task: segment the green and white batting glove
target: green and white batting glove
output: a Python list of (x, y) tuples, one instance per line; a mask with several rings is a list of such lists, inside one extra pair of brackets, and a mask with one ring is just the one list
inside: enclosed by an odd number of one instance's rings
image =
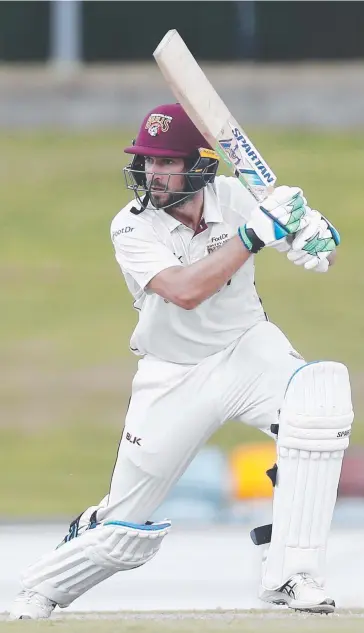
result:
[(246, 248), (252, 253), (257, 253), (265, 246), (276, 248), (280, 241), (288, 237), (293, 236), (307, 227), (309, 223), (308, 214), (311, 210), (307, 205), (307, 201), (303, 196), (302, 190), (297, 187), (280, 186), (275, 189), (273, 194), (267, 197), (262, 204), (258, 205), (253, 211), (251, 217), (247, 223), (238, 229), (238, 233)]
[(317, 210), (311, 210), (308, 215), (309, 219), (308, 225), (296, 235), (287, 254), (287, 258), (296, 265), (303, 266), (307, 270), (314, 270), (317, 272), (326, 272), (329, 266), (329, 257), (340, 243), (340, 237), (339, 233), (333, 225), (323, 216)]

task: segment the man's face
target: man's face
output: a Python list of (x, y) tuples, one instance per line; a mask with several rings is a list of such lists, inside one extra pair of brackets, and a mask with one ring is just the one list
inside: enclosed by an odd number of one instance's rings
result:
[(150, 195), (153, 206), (157, 208), (163, 208), (175, 203), (179, 197), (177, 192), (183, 192), (185, 188), (185, 176), (182, 175), (185, 170), (184, 158), (174, 158), (152, 157), (146, 156), (145, 161), (146, 182), (148, 189), (150, 186)]

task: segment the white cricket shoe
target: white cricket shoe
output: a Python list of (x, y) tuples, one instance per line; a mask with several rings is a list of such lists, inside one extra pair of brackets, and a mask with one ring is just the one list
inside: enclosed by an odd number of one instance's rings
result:
[(292, 609), (308, 612), (319, 613), (330, 613), (334, 611), (335, 607), (335, 601), (327, 597), (323, 588), (311, 577), (305, 573), (299, 573), (294, 575), (281, 587), (275, 590), (269, 590), (261, 587), (259, 591), (259, 598), (264, 601), (278, 605), (285, 605)]
[(15, 599), (9, 614), (9, 620), (30, 619), (45, 619), (49, 618), (56, 605), (57, 604), (44, 596), (36, 592), (24, 589), (18, 594)]

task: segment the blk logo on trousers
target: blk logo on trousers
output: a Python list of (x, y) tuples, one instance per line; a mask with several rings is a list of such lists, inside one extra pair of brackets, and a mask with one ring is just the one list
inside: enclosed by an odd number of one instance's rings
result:
[(136, 445), (141, 446), (141, 438), (135, 437), (137, 436), (133, 436), (128, 432), (127, 431), (126, 436), (127, 441), (128, 441), (133, 444), (138, 444)]

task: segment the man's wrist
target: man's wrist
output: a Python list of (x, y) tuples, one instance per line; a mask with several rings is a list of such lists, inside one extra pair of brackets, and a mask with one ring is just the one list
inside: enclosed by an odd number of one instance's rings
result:
[(265, 245), (263, 241), (257, 236), (253, 229), (245, 225), (238, 228), (238, 234), (245, 247), (253, 254), (258, 253)]

